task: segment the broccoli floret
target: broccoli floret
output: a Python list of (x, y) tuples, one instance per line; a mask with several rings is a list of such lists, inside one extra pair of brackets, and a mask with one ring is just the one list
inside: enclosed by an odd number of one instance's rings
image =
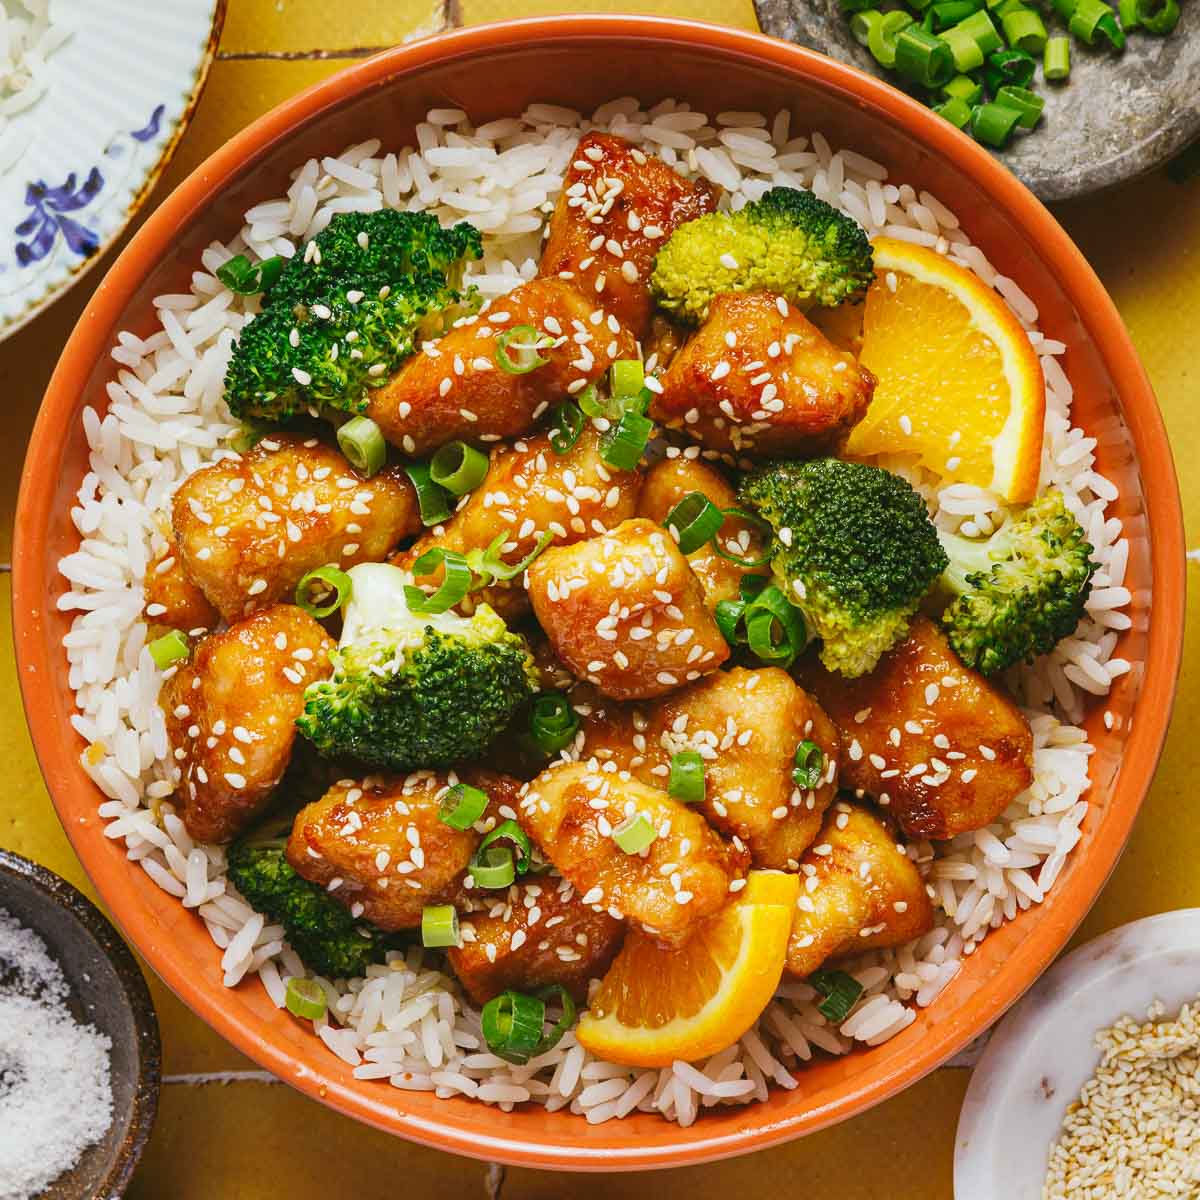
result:
[(950, 561), (941, 585), (954, 597), (940, 619), (952, 646), (964, 663), (988, 675), (1051, 650), (1059, 640), (1071, 633), (1082, 618), (1096, 565), (1090, 558), (1093, 548), (1059, 492), (1050, 492), (1018, 515), (1007, 520), (988, 539), (980, 540), (943, 532), (939, 536)]
[(312, 970), (331, 979), (361, 976), (369, 964), (382, 961), (388, 950), (397, 947), (397, 939), (356, 920), (321, 887), (300, 877), (286, 860), (285, 849), (291, 821), (272, 824), (233, 843), (227, 853), (229, 879), (251, 907), (282, 925), (293, 949)]
[(353, 759), (368, 765), (398, 771), (447, 765), (479, 757), (507, 724), (518, 706), (533, 694), (538, 679), (527, 644), (487, 604), (479, 604), (470, 619), (453, 614), (411, 614), (403, 592), (411, 577), (397, 566), (363, 563), (349, 571), (352, 589), (331, 679), (309, 685), (297, 726), (324, 757)]
[(654, 267), (650, 286), (659, 305), (682, 320), (696, 325), (703, 320), (716, 294), (764, 289), (782, 295), (798, 307), (833, 306), (861, 295), (873, 280), (873, 250), (863, 229), (853, 220), (807, 191), (777, 186), (736, 213), (713, 213), (681, 225), (660, 249)]
[(903, 479), (880, 468), (832, 459), (772, 464), (744, 478), (740, 498), (760, 513), (775, 529), (771, 567), (790, 601), (801, 610), (810, 634), (821, 639), (821, 660), (827, 668), (852, 678), (870, 672), (884, 653), (904, 637), (919, 603), (948, 562), (921, 497)]
[(261, 311), (243, 328), (224, 377), (226, 401), (235, 416), (286, 422), (296, 414), (325, 407), (355, 413), (366, 407), (366, 390), (383, 385), (415, 348), (420, 337), (440, 333), (450, 322), (475, 306), (475, 292), (461, 289), (465, 261), (482, 257), (481, 234), (466, 222), (444, 230), (432, 214), (382, 210), (374, 213), (339, 213), (313, 241), (312, 248), (291, 258), (263, 296)]

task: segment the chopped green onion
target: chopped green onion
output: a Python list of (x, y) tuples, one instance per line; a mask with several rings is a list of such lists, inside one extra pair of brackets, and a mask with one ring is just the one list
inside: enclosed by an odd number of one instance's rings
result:
[(799, 610), (791, 604), (778, 586), (768, 585), (747, 607), (745, 615), (747, 639), (750, 650), (761, 660), (770, 664), (786, 667), (792, 663), (805, 644), (805, 625)]
[(461, 496), (471, 491), (482, 483), (488, 472), (489, 462), (488, 456), (472, 446), (462, 441), (452, 441), (439, 448), (429, 463), (430, 476), (435, 483), (455, 496)]
[(337, 441), (345, 457), (356, 470), (368, 477), (373, 476), (385, 465), (387, 454), (387, 446), (378, 425), (368, 417), (357, 416), (344, 423), (337, 430)]
[(1052, 6), (1055, 12), (1064, 22), (1068, 22), (1075, 11), (1078, 4), (1079, 0), (1051, 0)]
[(689, 749), (678, 752), (671, 757), (668, 787), (668, 795), (686, 804), (701, 803), (705, 798), (706, 791), (705, 768), (703, 760), (697, 751)]
[(605, 463), (618, 469), (629, 471), (636, 469), (654, 428), (653, 421), (637, 412), (625, 411), (617, 425), (603, 436), (600, 447), (600, 456)]
[(581, 722), (564, 694), (555, 692), (545, 692), (535, 697), (530, 708), (530, 734), (540, 749), (547, 754), (553, 754), (573, 741)]
[(811, 740), (805, 739), (797, 745), (794, 756), (794, 766), (792, 777), (796, 786), (804, 790), (814, 790), (819, 784), (823, 776), (826, 762), (825, 755), (821, 747)]
[(558, 999), (563, 1013), (551, 1031), (543, 1036), (537, 1048), (537, 1054), (544, 1053), (555, 1046), (574, 1022), (576, 1017), (576, 1007), (573, 998), (562, 984), (552, 984), (540, 990), (537, 994), (538, 998), (544, 1001), (554, 998)]
[(553, 340), (546, 335), (540, 335), (532, 325), (522, 324), (498, 334), (494, 358), (498, 366), (507, 373), (519, 375), (528, 373), (547, 363), (551, 360), (540, 355), (539, 351), (551, 345)]
[(739, 587), (740, 598), (736, 600), (723, 600), (717, 603), (714, 616), (721, 633), (730, 646), (744, 645), (748, 641), (744, 628), (744, 617), (748, 605), (767, 585), (768, 577), (760, 575), (747, 575), (742, 578)]
[(968, 31), (960, 24), (942, 32), (941, 37), (952, 53), (956, 70), (963, 73), (973, 70), (981, 66), (984, 61), (983, 51)]
[(423, 946), (429, 948), (456, 947), (460, 945), (460, 933), (458, 915), (453, 905), (428, 905), (423, 908), (421, 920), (421, 941)]
[(486, 549), (474, 548), (467, 553), (466, 562), (480, 582), (474, 586), (488, 586), (496, 581), (509, 581), (523, 574), (528, 567), (547, 547), (554, 539), (554, 534), (546, 529), (539, 536), (532, 550), (516, 563), (506, 563), (500, 555), (510, 536), (508, 530), (497, 535)]
[(657, 839), (657, 832), (649, 818), (644, 813), (638, 812), (623, 820), (612, 829), (612, 839), (621, 850), (627, 854), (639, 854)]
[(517, 873), (523, 875), (528, 872), (531, 862), (532, 846), (528, 836), (514, 820), (505, 820), (488, 833), (479, 844), (475, 856), (478, 860), (488, 848), (501, 841), (511, 842), (517, 851), (516, 866)]
[(680, 550), (685, 555), (691, 554), (709, 542), (720, 529), (724, 521), (723, 513), (702, 492), (694, 491), (689, 493), (673, 506), (666, 518), (665, 525), (674, 535)]
[(996, 99), (998, 103), (1014, 109), (1020, 114), (1018, 123), (1022, 128), (1031, 129), (1035, 127), (1041, 117), (1044, 107), (1044, 99), (1028, 89), (1020, 88), (1007, 84), (998, 91)]
[(1070, 75), (1070, 41), (1066, 35), (1056, 34), (1048, 38), (1044, 51), (1043, 68), (1045, 78), (1049, 81), (1065, 81)]
[(984, 7), (983, 0), (942, 0), (932, 5), (929, 11), (933, 14), (934, 29), (940, 31), (957, 24), (980, 9)]
[(1138, 24), (1149, 33), (1161, 36), (1170, 34), (1178, 23), (1181, 11), (1178, 0), (1138, 0), (1137, 7)]
[(1121, 25), (1128, 32), (1138, 27), (1141, 22), (1138, 10), (1141, 0), (1119, 0), (1118, 7), (1118, 12)]
[(1004, 35), (1010, 45), (1035, 55), (1041, 53), (1047, 41), (1047, 30), (1040, 14), (1034, 9), (1019, 4), (1001, 15), (1001, 24)]
[(486, 1002), (481, 1013), (481, 1026), (484, 1037), (490, 1051), (508, 1062), (519, 1065), (525, 1063), (536, 1054), (542, 1042), (546, 1007), (543, 1000), (512, 990), (508, 990)]
[(983, 70), (984, 78), (989, 94), (994, 98), (1000, 87), (1009, 84), (1022, 87), (1027, 87), (1033, 78), (1036, 68), (1036, 60), (1023, 50), (1009, 49), (990, 55)]
[(895, 68), (902, 76), (923, 87), (934, 88), (946, 82), (955, 73), (955, 56), (951, 46), (945, 39), (916, 26), (910, 25), (899, 33), (895, 42)]
[(965, 128), (971, 118), (971, 106), (961, 98), (951, 96), (938, 105), (934, 106), (933, 111), (947, 120), (960, 130)]
[(485, 889), (501, 889), (510, 886), (516, 878), (516, 872), (513, 853), (504, 846), (492, 846), (472, 858), (468, 870), (476, 886)]
[(589, 384), (577, 394), (576, 400), (585, 417), (594, 419), (602, 417), (611, 417), (612, 411), (609, 404), (602, 400), (594, 384)]
[(419, 577), (432, 574), (441, 565), (444, 573), (442, 582), (435, 592), (428, 595), (419, 588), (412, 585), (405, 585), (404, 592), (409, 611), (418, 614), (442, 614), (460, 603), (470, 590), (473, 576), (464, 556), (457, 552), (438, 547), (433, 547), (421, 555), (412, 565), (412, 574)]
[(571, 402), (565, 402), (555, 408), (548, 436), (551, 447), (556, 454), (563, 455), (567, 453), (575, 446), (584, 428), (585, 418), (579, 406)]
[[(322, 620), (340, 609), (350, 600), (352, 592), (352, 580), (346, 572), (332, 564), (326, 564), (311, 571), (301, 578), (295, 590), (295, 603), (311, 616)], [(319, 602), (312, 595), (318, 589), (325, 599)]]
[(312, 979), (293, 977), (288, 980), (285, 995), (285, 1006), (290, 1013), (302, 1019), (316, 1020), (324, 1016), (327, 1010), (327, 997), (321, 986)]
[[(713, 547), (718, 556), (741, 567), (749, 569), (763, 565), (771, 559), (773, 551), (768, 539), (764, 549), (759, 555), (739, 555), (726, 550), (722, 545), (719, 533), (713, 539)], [(721, 511), (724, 519), (735, 518), (755, 526), (767, 537), (770, 533), (771, 527), (764, 519), (742, 508), (732, 507)]]
[(983, 92), (982, 84), (970, 75), (961, 74), (956, 76), (943, 86), (942, 93), (947, 99), (954, 98), (962, 101), (969, 106), (975, 104), (982, 98)]
[(284, 266), (284, 261), (279, 255), (268, 258), (255, 265), (244, 255), (239, 254), (233, 257), (216, 270), (215, 274), (219, 281), (235, 293), (246, 295), (253, 295), (266, 290), (279, 278)]
[(172, 630), (150, 643), (147, 648), (155, 665), (159, 670), (164, 670), (176, 662), (186, 659), (190, 652), (188, 640), (180, 630)]
[(959, 27), (965, 30), (974, 40), (984, 55), (988, 55), (1003, 48), (1003, 40), (987, 11), (979, 10), (961, 22)]
[(971, 131), (977, 140), (996, 148), (1002, 148), (1006, 146), (1021, 115), (1016, 109), (994, 102), (988, 102), (973, 109), (971, 123)]
[(417, 493), (420, 514), (423, 524), (427, 526), (436, 525), (449, 518), (451, 511), (448, 494), (431, 479), (429, 466), (425, 463), (411, 463), (404, 467)]
[(1106, 16), (1112, 19), (1115, 27), (1115, 19), (1109, 5), (1103, 0), (1076, 0), (1067, 20), (1069, 33), (1090, 45), (1094, 44), (1098, 32), (1102, 32), (1101, 24)]
[(615, 398), (622, 399), (638, 397), (643, 388), (645, 376), (643, 363), (636, 359), (622, 359), (613, 361), (609, 369), (609, 386), (611, 395)]
[(911, 16), (901, 10), (881, 14), (880, 21), (872, 22), (868, 32), (867, 48), (875, 59), (884, 67), (892, 68), (897, 66), (898, 38), (904, 31), (916, 27)]
[(878, 30), (883, 20), (884, 14), (876, 8), (867, 8), (853, 14), (850, 21), (850, 32), (862, 46), (869, 48), (873, 37), (879, 37)]
[(469, 829), (478, 821), (485, 811), (488, 803), (488, 794), (480, 789), (460, 782), (449, 787), (439, 802), (438, 815), (439, 820), (451, 828), (461, 831)]
[(839, 970), (818, 970), (810, 975), (807, 981), (824, 999), (817, 1005), (818, 1011), (834, 1024), (842, 1022), (851, 1012), (864, 990), (862, 985), (846, 972)]

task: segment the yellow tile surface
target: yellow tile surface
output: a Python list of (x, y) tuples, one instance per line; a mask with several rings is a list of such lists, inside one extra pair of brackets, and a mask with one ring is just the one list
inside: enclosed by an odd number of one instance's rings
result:
[[(488, 1197), (485, 1168), (404, 1143), (346, 1121), (282, 1086), (245, 1082), (198, 1087), (174, 1082), (164, 1089), (162, 1116), (130, 1195), (136, 1199), (315, 1200), (345, 1195), (366, 1199)], [(523, 1171), (508, 1171), (502, 1193), (506, 1200), (643, 1197), (652, 1190), (669, 1200), (755, 1191), (831, 1195), (850, 1200), (902, 1195), (937, 1200), (950, 1198), (953, 1133), (967, 1072), (945, 1069), (869, 1114), (801, 1142), (746, 1159), (654, 1176), (582, 1177)], [(1059, 214), (1111, 289), (1148, 367), (1164, 411), (1182, 476), (1190, 545), (1200, 545), (1200, 476), (1190, 469), (1200, 446), (1200, 410), (1196, 405), (1194, 313), (1200, 305), (1200, 183), (1181, 189), (1157, 175), (1100, 198), (1064, 206)], [(231, 0), (222, 54), (197, 115), (157, 196), (251, 118), (345, 62), (313, 51), (355, 52), (425, 31), (441, 20), (442, 4), (422, 0)], [(1171, 736), (1146, 808), (1123, 860), (1080, 933), (1085, 937), (1150, 912), (1200, 904), (1200, 826), (1190, 815), (1200, 760), (1200, 613), (1194, 604), (1189, 612), (1185, 667)], [(0, 656), (0, 751), (6, 764), (6, 801), (0, 802), (0, 844), (39, 860), (77, 883), (88, 886), (46, 797), (23, 723), (11, 655)], [(0, 437), (9, 448), (23, 446), (55, 359), (103, 265), (78, 290), (0, 348)], [(170, 1075), (246, 1069), (249, 1065), (153, 980)], [(752, 0), (721, 0), (700, 11), (681, 0), (645, 0), (628, 4), (591, 4), (589, 9), (685, 13), (753, 28)], [(578, 9), (557, 0), (451, 0), (446, 8), (464, 22)], [(20, 455), (12, 448), (0, 478), (0, 562), (8, 559)], [(0, 637), (10, 644), (8, 580), (0, 579)]]

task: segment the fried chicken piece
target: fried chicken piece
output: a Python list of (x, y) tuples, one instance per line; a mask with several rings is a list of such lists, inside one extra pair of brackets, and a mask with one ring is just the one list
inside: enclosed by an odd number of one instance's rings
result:
[(582, 904), (576, 891), (566, 879), (550, 876), (514, 885), (504, 892), (475, 896), (461, 921), (462, 945), (448, 950), (449, 964), (470, 997), (480, 1006), (508, 988), (526, 992), (561, 984), (580, 1003), (586, 1000), (589, 981), (603, 976), (624, 938), (625, 925), (604, 911)]
[(870, 795), (893, 814), (908, 837), (945, 839), (989, 825), (1032, 782), (1032, 733), (1015, 703), (985, 678), (962, 664), (937, 626), (926, 617), (916, 617), (906, 640), (884, 656), (872, 673), (852, 680), (826, 670), (809, 656), (794, 669), (796, 679), (816, 695), (838, 728), (843, 742), (842, 785)]
[[(666, 787), (673, 755), (686, 749), (698, 751), (705, 764), (705, 800), (695, 806), (718, 831), (746, 846), (756, 867), (796, 870), (803, 852), (815, 841), (824, 813), (836, 795), (839, 752), (838, 734), (820, 706), (779, 668), (738, 668), (718, 673), (653, 702), (620, 704), (587, 694), (588, 684), (574, 690), (571, 697), (585, 735), (580, 755), (615, 764), (649, 786)], [(796, 746), (805, 741), (811, 741), (820, 749), (820, 776), (816, 788), (800, 788), (793, 779)]]
[(601, 298), (610, 312), (640, 339), (649, 331), (653, 305), (648, 286), (654, 259), (666, 238), (680, 225), (716, 209), (716, 191), (707, 181), (686, 181), (659, 157), (646, 154), (621, 137), (593, 131), (580, 139), (550, 223), (539, 275), (569, 280), (587, 296)]
[(729, 648), (706, 605), (702, 587), (668, 532), (653, 522), (638, 517), (624, 522), (611, 532), (568, 547), (550, 547), (528, 569), (528, 591), (537, 618), (559, 657), (577, 676), (595, 684), (602, 693), (617, 699), (644, 698), (663, 694), (716, 669), (728, 658)]
[(147, 568), (143, 584), (144, 600), (143, 615), (148, 624), (154, 627), (183, 630), (199, 637), (198, 631), (212, 630), (220, 623), (221, 617), (200, 588), (187, 575), (174, 545), (170, 544)]
[[(605, 907), (613, 917), (627, 917), (667, 944), (681, 944), (696, 922), (714, 913), (727, 901), (730, 883), (745, 872), (749, 855), (722, 840), (699, 813), (670, 797), (666, 792), (583, 763), (565, 763), (547, 769), (532, 782), (520, 802), (520, 821), (544, 854), (579, 892), (583, 904)], [(626, 854), (613, 839), (613, 829), (642, 813), (659, 835), (643, 854)]]
[[(716, 468), (697, 459), (680, 455), (658, 461), (647, 473), (638, 506), (638, 514), (662, 525), (675, 505), (691, 492), (701, 492), (718, 508), (723, 510), (737, 506), (736, 491)], [(711, 541), (686, 556), (703, 589), (707, 607), (713, 612), (720, 601), (738, 599), (741, 579), (748, 574), (765, 573), (766, 567), (748, 568), (737, 565), (718, 553)], [(723, 525), (718, 535), (721, 545), (727, 552), (746, 558), (757, 557), (761, 549), (759, 531), (748, 522), (732, 516)]]
[(421, 529), (414, 489), (400, 469), (386, 469), (368, 480), (353, 469), (340, 452), (314, 439), (274, 434), (239, 458), (225, 459), (194, 472), (179, 488), (173, 500), (173, 523), (178, 555), (189, 578), (195, 582), (228, 623), (294, 595), (298, 581), (311, 570), (331, 562), (346, 570), (359, 562), (382, 560), (401, 539)]
[[(542, 278), (523, 283), (435, 341), (428, 342), (384, 386), (370, 393), (367, 415), (378, 424), (386, 439), (410, 455), (424, 455), (455, 439), (489, 442), (527, 434), (549, 405), (560, 402), (601, 377), (615, 359), (637, 357), (635, 336), (612, 315), (604, 297), (582, 292), (566, 281)], [(535, 335), (516, 333), (507, 352), (511, 360), (519, 358), (519, 347), (537, 336), (548, 343), (539, 353), (547, 362), (524, 373), (509, 373), (496, 360), (500, 337), (522, 326), (533, 327)]]
[(713, 299), (706, 322), (675, 356), (661, 380), (662, 390), (651, 402), (650, 415), (668, 427), (683, 431), (709, 450), (764, 456), (812, 456), (833, 449), (865, 414), (875, 388), (875, 378), (848, 353), (837, 349), (808, 319), (781, 298), (766, 292), (722, 293)]
[(309, 683), (327, 678), (331, 671), (328, 655), (335, 645), (314, 618), (293, 605), (275, 605), (201, 641), (190, 662), (182, 664), (164, 684), (159, 701), (166, 716), (168, 738), (181, 773), (182, 820), (193, 838), (205, 842), (226, 842), (250, 825), (263, 808), (288, 767), (296, 734), (294, 722), (303, 708), (303, 693)]
[[(501, 805), (515, 809), (520, 782), (492, 772), (467, 770), (458, 774), (420, 770), (405, 776), (378, 775), (338, 781), (322, 798), (299, 812), (286, 850), (288, 860), (299, 875), (330, 890), (332, 896), (358, 916), (387, 931), (419, 927), (424, 906), (462, 902), (468, 865), (483, 836), (479, 831), (496, 823)], [(487, 792), (490, 803), (479, 821), (468, 830), (459, 831), (438, 819), (439, 803), (449, 787), (460, 779)]]
[(857, 954), (871, 949), (901, 945), (931, 930), (933, 923), (933, 907), (917, 869), (879, 819), (861, 807), (838, 802), (828, 814), (818, 840), (801, 861), (802, 885), (787, 952), (786, 973), (806, 977), (830, 959)]
[[(562, 455), (555, 453), (545, 433), (493, 450), (486, 479), (444, 525), (426, 534), (396, 561), (407, 567), (434, 545), (464, 554), (473, 548), (486, 549), (500, 534), (508, 534), (502, 553), (506, 562), (518, 562), (532, 552), (545, 532), (553, 534), (555, 546), (565, 546), (607, 531), (633, 515), (641, 485), (640, 471), (622, 471), (604, 463), (599, 454), (600, 436), (589, 423), (572, 448)], [(475, 600), (487, 601), (506, 621), (526, 614), (529, 606), (521, 577), (471, 593), (462, 608), (469, 612)], [(437, 585), (443, 575), (440, 566), (433, 575), (418, 577), (418, 583)]]

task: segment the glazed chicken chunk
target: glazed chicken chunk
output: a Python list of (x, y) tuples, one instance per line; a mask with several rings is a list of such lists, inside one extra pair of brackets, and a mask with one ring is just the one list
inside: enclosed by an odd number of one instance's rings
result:
[[(500, 534), (508, 535), (501, 552), (505, 562), (518, 562), (534, 551), (541, 537), (550, 532), (555, 546), (565, 546), (607, 531), (633, 515), (641, 482), (638, 471), (623, 471), (605, 464), (599, 454), (599, 435), (589, 424), (566, 454), (555, 453), (545, 433), (493, 450), (487, 476), (445, 525), (429, 532), (401, 557), (401, 565), (408, 566), (433, 545), (464, 554), (473, 548), (487, 549)], [(529, 608), (520, 577), (471, 594), (489, 603), (506, 619), (524, 614)], [(418, 584), (440, 583), (441, 568), (434, 575), (418, 577)]]
[(806, 977), (831, 958), (853, 955), (870, 949), (900, 945), (926, 933), (933, 925), (932, 904), (917, 869), (879, 819), (859, 806), (838, 802), (829, 813), (816, 843), (801, 861), (802, 885), (787, 952), (786, 972)]
[[(700, 492), (722, 511), (737, 506), (736, 492), (730, 483), (716, 468), (696, 458), (682, 454), (658, 461), (647, 473), (638, 505), (638, 515), (663, 525), (672, 509), (691, 492)], [(744, 576), (765, 569), (740, 566), (719, 554), (711, 540), (686, 556), (703, 589), (707, 607), (714, 611), (720, 601), (738, 599), (740, 583)], [(757, 557), (761, 549), (757, 530), (747, 522), (735, 517), (726, 520), (717, 537), (725, 551), (746, 559)]]
[(626, 926), (603, 910), (582, 904), (574, 887), (564, 878), (549, 876), (512, 886), (505, 892), (477, 895), (462, 914), (462, 945), (448, 950), (449, 963), (469, 996), (480, 1006), (505, 989), (535, 990), (557, 984), (565, 987), (578, 1002), (586, 1001), (589, 980), (603, 976), (620, 946)]
[(610, 312), (640, 339), (648, 332), (654, 307), (648, 286), (654, 259), (663, 242), (679, 225), (715, 210), (717, 194), (705, 181), (687, 181), (658, 157), (646, 154), (621, 137), (593, 131), (580, 139), (550, 224), (539, 273), (571, 282), (585, 294), (602, 299)]
[[(742, 874), (749, 858), (744, 851), (723, 841), (700, 814), (661, 791), (615, 771), (605, 771), (593, 760), (591, 764), (571, 763), (550, 767), (529, 784), (520, 802), (520, 820), (545, 855), (581, 895), (581, 902), (636, 921), (654, 936), (669, 944), (681, 944), (694, 924), (718, 910), (727, 900), (731, 882)], [(658, 835), (642, 853), (626, 853), (614, 839), (614, 833), (641, 814)]]
[[(691, 749), (699, 754), (705, 766), (705, 799), (694, 806), (716, 829), (746, 845), (756, 867), (797, 870), (801, 855), (813, 843), (837, 788), (839, 741), (834, 727), (819, 705), (780, 668), (748, 670), (741, 667), (715, 674), (648, 704), (618, 704), (598, 697), (590, 704), (579, 689), (572, 695), (584, 734), (581, 754), (615, 764), (651, 786), (666, 787), (673, 755)], [(810, 742), (803, 753), (816, 778), (816, 787), (800, 786), (794, 778), (797, 747)]]
[(200, 588), (185, 574), (180, 557), (172, 542), (147, 568), (144, 581), (144, 603), (143, 614), (149, 625), (186, 631), (195, 636), (220, 624), (221, 617)]
[(297, 606), (276, 605), (200, 642), (192, 658), (164, 683), (160, 702), (165, 713), (169, 741), (181, 773), (182, 819), (193, 839), (207, 842), (227, 842), (252, 823), (264, 807), (289, 764), (306, 686), (331, 674), (328, 653), (335, 645), (316, 621)]
[(557, 655), (577, 676), (591, 682), (604, 694), (621, 700), (659, 696), (718, 668), (727, 658), (730, 650), (705, 603), (702, 587), (668, 532), (653, 522), (640, 518), (626, 521), (611, 532), (571, 546), (549, 548), (530, 566), (528, 588), (534, 611)]
[[(600, 378), (615, 359), (636, 357), (636, 340), (609, 308), (604, 297), (580, 291), (570, 283), (555, 279), (534, 279), (488, 304), (479, 314), (459, 322), (444, 337), (427, 343), (386, 385), (372, 392), (366, 414), (378, 424), (386, 439), (410, 455), (425, 455), (455, 438), (486, 442), (527, 434), (550, 405), (559, 402)], [(545, 364), (517, 373), (504, 369), (498, 352), (519, 366), (523, 347), (533, 348), (536, 341)]]
[(386, 470), (368, 479), (356, 472), (338, 451), (312, 439), (273, 434), (242, 457), (225, 459), (194, 472), (177, 490), (173, 503), (173, 523), (178, 556), (188, 576), (228, 622), (292, 596), (299, 580), (313, 568), (332, 562), (345, 569), (360, 562), (379, 561), (402, 539), (420, 529), (414, 490), (401, 470)]
[(784, 299), (766, 292), (724, 293), (714, 298), (704, 324), (673, 358), (661, 381), (662, 390), (651, 403), (650, 415), (668, 427), (683, 431), (709, 450), (765, 456), (810, 456), (832, 449), (865, 414), (875, 387), (874, 377), (847, 352), (837, 349), (812, 323)]
[(796, 678), (818, 698), (840, 731), (843, 745), (842, 785), (872, 796), (894, 816), (908, 837), (944, 839), (989, 825), (1032, 781), (1032, 737), (1030, 727), (1012, 700), (982, 676), (961, 663), (934, 622), (918, 616), (906, 640), (886, 655), (871, 674), (852, 680), (827, 671), (811, 658), (796, 667)]
[(459, 777), (446, 772), (420, 771), (404, 776), (375, 775), (338, 781), (321, 799), (300, 810), (287, 846), (287, 859), (299, 875), (328, 889), (331, 895), (358, 916), (387, 931), (419, 927), (424, 906), (457, 903), (464, 894), (467, 868), (485, 830), (496, 823), (498, 807), (516, 805), (518, 782), (490, 772), (466, 772), (460, 777), (487, 792), (490, 804), (474, 827), (460, 831), (438, 819), (439, 803)]

